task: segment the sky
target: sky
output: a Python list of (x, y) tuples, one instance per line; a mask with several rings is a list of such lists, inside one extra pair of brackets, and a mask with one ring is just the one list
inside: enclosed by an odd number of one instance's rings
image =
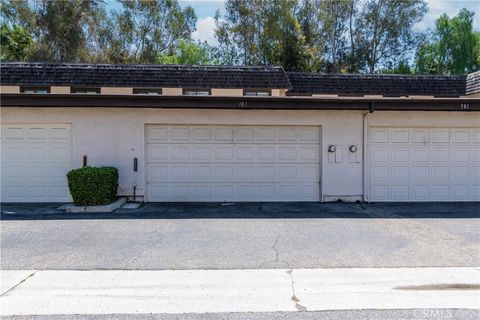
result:
[[(446, 13), (450, 16), (456, 16), (462, 7), (475, 12), (474, 30), (480, 31), (480, 0), (427, 0), (429, 10), (422, 21), (415, 26), (415, 29), (419, 31), (424, 31), (434, 27), (435, 21), (441, 14)], [(206, 41), (211, 45), (216, 45), (217, 43), (213, 31), (215, 26), (214, 19), (215, 13), (218, 9), (222, 14), (224, 4), (224, 0), (184, 0), (186, 1), (180, 0), (179, 2), (182, 7), (189, 6), (194, 8), (198, 18), (197, 25), (197, 29), (192, 36), (194, 40)]]

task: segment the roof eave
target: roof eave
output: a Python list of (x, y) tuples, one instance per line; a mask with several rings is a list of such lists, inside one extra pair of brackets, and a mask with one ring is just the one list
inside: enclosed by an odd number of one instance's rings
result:
[(334, 98), (281, 96), (283, 97), (237, 97), (215, 96), (178, 96), (104, 95), (40, 94), (31, 94), (14, 93), (10, 94), (1, 94), (1, 107), (77, 107), (88, 108), (92, 107), (115, 108), (170, 108), (203, 109), (231, 109), (250, 110), (254, 109), (287, 110), (390, 110), (415, 111), (480, 111), (480, 98), (470, 98), (466, 97), (454, 98), (392, 98), (342, 97)]

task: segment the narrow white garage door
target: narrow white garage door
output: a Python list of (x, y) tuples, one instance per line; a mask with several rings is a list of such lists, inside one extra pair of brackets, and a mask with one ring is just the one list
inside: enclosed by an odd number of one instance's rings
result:
[(369, 173), (370, 185), (369, 193), (371, 201), (480, 201), (480, 128), (391, 128), (371, 127), (369, 131)]
[(147, 201), (318, 201), (320, 197), (319, 183), (320, 179), (320, 127), (228, 126), (212, 126), (150, 125), (146, 127), (147, 145)]
[(61, 202), (70, 201), (66, 178), (66, 174), (71, 168), (71, 126), (63, 124), (53, 125), (1, 124), (1, 202)]

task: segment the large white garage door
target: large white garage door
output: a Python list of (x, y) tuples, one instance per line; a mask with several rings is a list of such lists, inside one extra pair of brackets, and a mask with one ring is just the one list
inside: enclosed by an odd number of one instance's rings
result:
[(369, 191), (370, 201), (480, 201), (480, 128), (393, 128), (371, 127), (369, 131), (369, 176), (370, 182)]
[(220, 126), (148, 125), (146, 129), (147, 143), (147, 201), (318, 201), (320, 197), (320, 127), (270, 126)]
[(66, 124), (50, 125), (41, 124), (37, 125), (17, 124), (1, 124), (1, 201), (6, 202), (61, 202), (70, 201), (66, 178), (66, 174), (71, 168), (71, 126)]

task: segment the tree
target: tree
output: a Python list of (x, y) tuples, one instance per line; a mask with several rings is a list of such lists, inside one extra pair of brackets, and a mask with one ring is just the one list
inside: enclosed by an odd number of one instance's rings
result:
[(473, 21), (474, 13), (463, 8), (456, 17), (450, 18), (444, 13), (436, 22), (435, 29), (431, 35), (431, 41), (428, 41), (419, 47), (416, 57), (416, 72), (426, 74), (462, 74), (472, 72), (480, 69), (480, 32), (473, 32)]
[(109, 44), (108, 48), (110, 59), (115, 62), (146, 63), (155, 63), (157, 57), (160, 53), (165, 52), (172, 54), (176, 46), (177, 41), (190, 39), (191, 33), (195, 30), (195, 26), (197, 19), (194, 10), (189, 6), (183, 9), (181, 8), (176, 0), (158, 0), (154, 1), (146, 0), (118, 0), (122, 5), (122, 11), (119, 13), (115, 12), (113, 16), (113, 20), (110, 26), (112, 30), (106, 34)]
[(68, 61), (73, 62), (88, 60), (89, 52), (86, 47), (87, 31), (88, 25), (92, 22), (92, 18), (102, 11), (102, 4), (101, 0), (59, 0), (55, 1), (43, 0), (34, 0), (30, 1), (16, 0), (2, 2), (1, 15), (4, 22), (7, 26), (13, 30), (20, 27), (32, 35), (33, 44), (28, 55), (28, 60), (57, 61)]
[(297, 18), (299, 9), (298, 1), (294, 0), (277, 1), (273, 0), (228, 0), (225, 5), (225, 17), (216, 16), (216, 29), (215, 34), (219, 44), (219, 52), (224, 53), (227, 59), (223, 60), (234, 64), (253, 65), (273, 65), (281, 64), (288, 70), (303, 70), (304, 66), (306, 47), (301, 24)]
[(157, 58), (156, 63), (163, 64), (201, 65), (214, 64), (216, 62), (214, 58), (212, 58), (212, 48), (205, 43), (195, 43), (184, 41), (180, 41), (176, 49), (173, 54), (169, 54), (161, 53)]
[(191, 7), (181, 8), (176, 0), (117, 0), (122, 7), (107, 14), (104, 0), (2, 0), (1, 5), (1, 17), (9, 29), (13, 30), (15, 26), (19, 26), (32, 34), (33, 46), (28, 52), (27, 60), (80, 62), (125, 63), (155, 63), (156, 56), (163, 52), (173, 52), (176, 46), (176, 42), (183, 39), (189, 39), (195, 27), (196, 19), (195, 13)]
[(89, 22), (89, 18), (95, 15), (99, 8), (99, 0), (73, 0), (67, 1), (63, 0), (51, 1), (45, 0), (43, 9), (40, 15), (40, 25), (44, 27), (44, 34), (39, 44), (43, 47), (48, 54), (44, 59), (51, 59), (57, 61), (84, 61), (89, 52), (86, 49), (86, 34), (85, 29)]
[(318, 20), (320, 23), (320, 31), (323, 36), (325, 57), (325, 70), (328, 72), (333, 72), (338, 73), (344, 70), (344, 65), (348, 49), (347, 46), (347, 36), (348, 24), (350, 16), (350, 11), (352, 6), (353, 0), (341, 0), (337, 1), (321, 1), (319, 5)]
[(11, 27), (6, 24), (2, 24), (0, 31), (0, 56), (2, 61), (26, 61), (28, 57), (30, 51), (33, 45), (33, 41), (31, 33), (23, 27), (16, 25)]
[(415, 46), (416, 34), (413, 29), (414, 24), (420, 21), (428, 9), (424, 0), (366, 0), (362, 5), (355, 26), (358, 36), (358, 51), (354, 54), (359, 54), (365, 62), (366, 66), (365, 71), (372, 73), (393, 60), (402, 59), (406, 57)]
[(426, 4), (424, 0), (288, 0), (284, 1), (266, 0), (230, 0), (226, 2), (226, 14), (223, 20), (217, 18), (216, 34), (220, 50), (228, 53), (229, 60), (246, 65), (257, 64), (281, 64), (288, 70), (320, 71), (329, 72), (375, 72), (392, 64), (395, 60), (404, 59), (409, 55), (416, 42), (416, 33), (413, 29), (413, 25), (422, 19), (426, 11)]

